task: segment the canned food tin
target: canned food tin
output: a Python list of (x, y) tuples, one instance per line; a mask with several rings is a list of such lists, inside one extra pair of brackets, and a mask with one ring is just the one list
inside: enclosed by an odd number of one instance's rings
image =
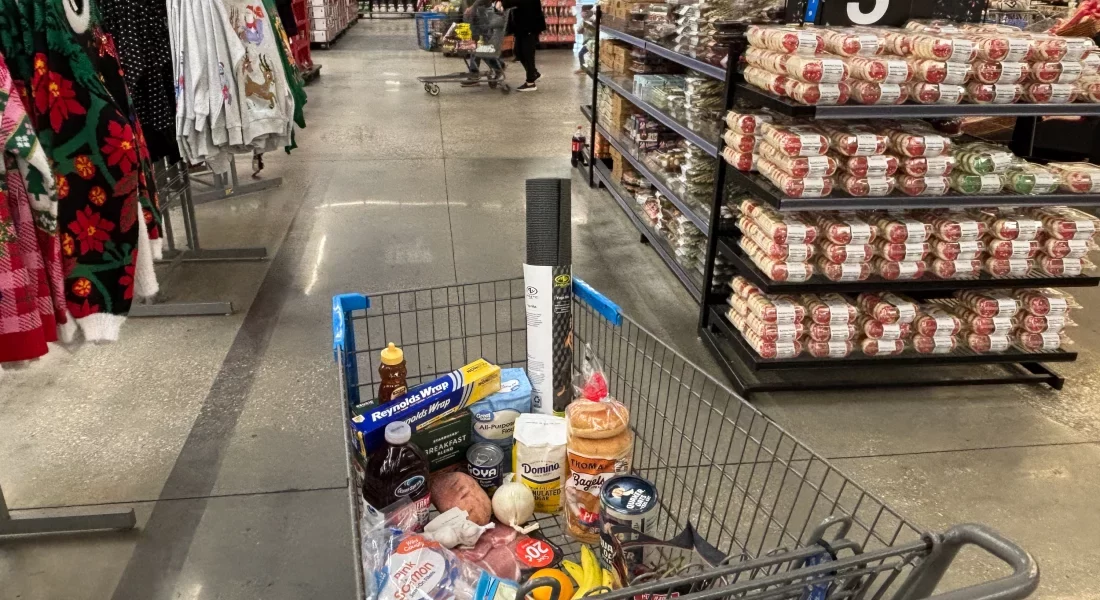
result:
[(467, 471), (490, 496), (503, 483), (503, 464), (504, 454), (499, 445), (485, 442), (481, 442), (472, 445), (467, 452)]
[[(600, 496), (601, 549), (605, 563), (613, 564), (613, 547), (610, 540), (610, 525), (628, 526), (635, 531), (645, 533), (652, 530), (659, 505), (657, 491), (654, 484), (639, 476), (628, 474), (612, 476), (604, 483)], [(641, 548), (626, 552), (624, 559), (629, 567), (641, 563), (643, 559)], [(636, 539), (635, 535), (628, 533), (615, 533), (615, 537), (621, 542)]]

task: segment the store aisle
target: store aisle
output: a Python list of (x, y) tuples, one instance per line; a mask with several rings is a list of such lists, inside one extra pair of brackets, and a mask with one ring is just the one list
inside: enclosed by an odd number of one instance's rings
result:
[[(519, 276), (524, 247), (524, 178), (573, 177), (575, 273), (606, 293), (645, 327), (711, 372), (718, 373), (695, 336), (696, 310), (688, 296), (605, 192), (590, 190), (568, 163), (568, 143), (589, 90), (568, 51), (541, 51), (539, 92), (510, 95), (446, 85), (437, 99), (424, 93), (415, 76), (461, 69), (461, 62), (418, 50), (411, 20), (379, 20), (357, 24), (329, 51), (314, 51), (323, 76), (309, 88), (308, 123), (294, 155), (268, 155), (266, 176), (283, 176), (284, 186), (267, 193), (203, 205), (198, 212), (207, 246), (267, 246), (273, 260), (256, 264), (190, 265), (163, 275), (166, 294), (176, 300), (229, 299), (240, 309), (231, 317), (129, 321), (119, 344), (51, 354), (39, 364), (7, 374), (0, 386), (0, 480), (14, 509), (80, 505), (134, 505), (141, 529), (126, 534), (63, 536), (0, 544), (0, 600), (343, 599), (353, 595), (339, 403), (331, 354), (330, 299), (336, 292), (385, 291)], [(935, 528), (970, 519), (988, 522), (1036, 552), (1044, 568), (1044, 595), (1068, 598), (1097, 597), (1088, 575), (1100, 556), (1087, 542), (1100, 536), (1097, 519), (1074, 521), (1068, 515), (1093, 515), (1100, 490), (1100, 416), (1090, 382), (1095, 373), (1096, 321), (1085, 321), (1075, 382), (1060, 395), (1018, 388), (954, 389), (762, 397), (758, 404), (797, 435), (923, 525)]]

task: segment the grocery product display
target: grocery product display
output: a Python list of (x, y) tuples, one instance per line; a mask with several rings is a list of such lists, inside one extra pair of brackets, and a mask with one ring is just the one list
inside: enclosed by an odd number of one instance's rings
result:
[(357, 21), (359, 14), (359, 8), (357, 0), (309, 0), (309, 33), (311, 42), (327, 47), (334, 42), (353, 24)]

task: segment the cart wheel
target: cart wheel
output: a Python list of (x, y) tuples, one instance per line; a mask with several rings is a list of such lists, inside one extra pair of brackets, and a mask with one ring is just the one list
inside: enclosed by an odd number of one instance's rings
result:
[(488, 84), (489, 88), (493, 89), (497, 88), (499, 82), (495, 81), (488, 81)]
[(508, 83), (504, 83), (500, 85), (500, 89), (502, 93), (507, 94), (511, 91), (511, 87)]
[(440, 89), (438, 85), (434, 84), (430, 84), (426, 87), (426, 91), (432, 96), (438, 96)]

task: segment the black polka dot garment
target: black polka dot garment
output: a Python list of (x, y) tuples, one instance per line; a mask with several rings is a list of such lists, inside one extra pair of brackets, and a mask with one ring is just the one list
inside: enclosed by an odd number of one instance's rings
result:
[(147, 137), (153, 132), (171, 132), (174, 128), (175, 106), (166, 5), (165, 0), (98, 0), (99, 10), (103, 27), (114, 39), (124, 71), (125, 78), (136, 112)]

